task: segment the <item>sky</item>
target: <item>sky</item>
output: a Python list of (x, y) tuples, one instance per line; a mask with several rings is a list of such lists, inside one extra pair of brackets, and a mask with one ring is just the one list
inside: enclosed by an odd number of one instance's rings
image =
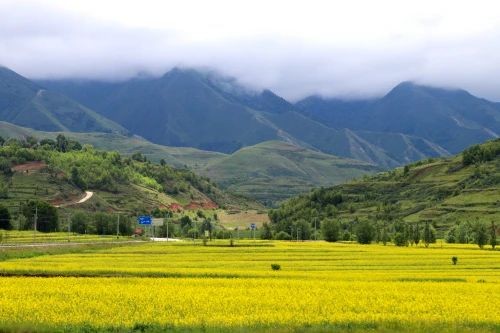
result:
[(314, 94), (327, 97), (358, 98), (381, 96), (402, 80), (437, 86), (463, 88), (476, 95), (500, 102), (500, 2), (481, 0), (472, 1), (422, 0), (416, 1), (364, 0), (335, 1), (251, 0), (170, 1), (40, 0), (0, 0), (0, 63), (31, 79), (59, 79), (76, 78), (107, 80), (123, 80), (143, 74), (158, 76), (176, 66), (213, 69), (225, 75), (235, 77), (240, 83), (256, 89), (267, 88), (292, 101)]

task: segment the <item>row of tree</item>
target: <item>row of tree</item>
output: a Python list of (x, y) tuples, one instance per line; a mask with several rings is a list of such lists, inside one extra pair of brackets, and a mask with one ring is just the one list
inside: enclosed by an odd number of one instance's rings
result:
[(464, 244), (473, 243), (477, 244), (482, 249), (488, 242), (494, 250), (497, 244), (497, 227), (492, 220), (490, 225), (483, 222), (476, 221), (475, 223), (471, 223), (466, 221), (464, 221), (450, 228), (446, 234), (445, 239), (447, 243), (460, 243)]
[[(344, 241), (356, 241), (361, 244), (377, 243), (381, 242), (385, 245), (390, 242), (397, 246), (404, 246), (417, 245), (422, 242), (427, 247), (431, 244), (436, 242), (436, 230), (430, 222), (414, 223), (406, 223), (398, 220), (391, 222), (354, 221), (347, 223), (332, 219), (327, 219), (315, 222), (318, 228), (316, 235), (312, 229), (311, 224), (303, 220), (290, 224), (290, 232), (286, 232), (272, 224), (264, 224), (261, 233), (261, 238), (287, 240), (295, 239), (299, 240), (322, 239), (329, 242)], [(481, 248), (488, 243), (495, 249), (497, 242), (497, 229), (494, 222), (489, 226), (484, 223), (477, 222), (473, 224), (465, 221), (449, 229), (444, 239), (449, 243), (475, 243)]]

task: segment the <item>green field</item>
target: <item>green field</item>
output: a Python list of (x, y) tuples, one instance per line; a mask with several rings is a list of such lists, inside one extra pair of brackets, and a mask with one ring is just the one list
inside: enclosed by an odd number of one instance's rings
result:
[[(173, 331), (244, 332), (250, 331), (283, 332), (295, 331), (300, 332), (362, 331), (383, 332), (500, 332), (500, 319), (498, 315), (500, 286), (500, 251), (480, 250), (473, 245), (450, 245), (439, 242), (428, 249), (422, 246), (401, 248), (390, 245), (360, 245), (348, 243), (255, 241), (239, 241), (232, 248), (227, 240), (210, 242), (207, 246), (189, 241), (173, 243), (144, 243), (35, 256), (30, 258), (8, 258), (0, 263), (0, 329), (11, 331), (149, 332)], [(271, 270), (271, 264), (280, 264), (281, 270)], [(459, 262), (453, 266), (451, 259), (455, 255)]]

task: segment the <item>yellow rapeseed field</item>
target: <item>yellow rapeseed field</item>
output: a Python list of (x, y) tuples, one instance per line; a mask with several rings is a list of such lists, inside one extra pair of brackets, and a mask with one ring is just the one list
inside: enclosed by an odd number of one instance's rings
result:
[[(55, 331), (130, 330), (162, 331), (166, 330), (251, 331), (301, 331), (328, 332), (333, 330), (424, 331), (459, 331), (500, 332), (500, 252), (483, 250), (467, 245), (398, 248), (394, 246), (343, 244), (330, 244), (323, 242), (290, 243), (284, 242), (242, 242), (236, 247), (225, 246), (227, 242), (212, 243), (207, 247), (186, 242), (177, 244), (148, 244), (106, 249), (98, 251), (9, 260), (0, 263), (0, 321), (0, 328)], [(271, 271), (271, 263), (281, 264), (281, 271)], [(451, 256), (458, 256), (458, 265), (452, 265)]]

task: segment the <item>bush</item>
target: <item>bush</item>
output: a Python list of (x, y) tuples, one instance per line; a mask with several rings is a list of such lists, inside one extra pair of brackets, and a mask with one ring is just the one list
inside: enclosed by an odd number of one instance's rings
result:
[(458, 257), (456, 256), (454, 256), (450, 259), (452, 260), (452, 264), (455, 265), (456, 265), (458, 261)]
[(278, 240), (290, 240), (292, 239), (290, 235), (289, 233), (288, 235), (288, 233), (284, 231), (281, 231), (275, 235), (275, 239)]
[(281, 269), (281, 265), (277, 264), (271, 264), (272, 271), (273, 270), (275, 270), (276, 271)]

